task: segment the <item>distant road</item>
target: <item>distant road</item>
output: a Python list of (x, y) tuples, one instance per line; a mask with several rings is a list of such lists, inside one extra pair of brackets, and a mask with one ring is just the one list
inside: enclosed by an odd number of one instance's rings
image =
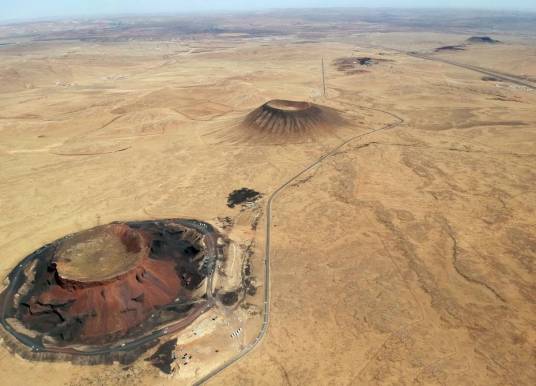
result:
[(458, 62), (447, 59), (441, 58), (427, 54), (409, 51), (410, 52), (394, 48), (374, 45), (368, 47), (373, 48), (393, 51), (413, 57), (425, 60), (439, 62), (476, 72), (496, 78), (496, 79), (511, 83), (526, 87), (533, 90), (536, 90), (536, 83), (514, 74), (507, 73), (472, 65)]
[[(280, 193), (301, 176), (334, 154), (340, 149), (351, 142), (377, 132), (395, 127), (403, 123), (403, 119), (396, 115), (386, 111), (377, 109), (367, 108), (366, 109), (378, 111), (394, 117), (397, 121), (379, 128), (350, 138), (334, 148), (303, 169), (281, 185), (269, 196), (266, 209), (265, 234), (266, 234), (265, 251), (265, 266), (264, 317), (262, 327), (254, 341), (247, 346), (236, 356), (232, 358), (197, 381), (194, 385), (201, 385), (245, 356), (259, 343), (266, 334), (268, 327), (270, 315), (270, 250), (271, 236), (272, 206), (275, 199)], [(475, 66), (456, 62), (413, 52), (408, 52), (392, 48), (376, 46), (375, 48), (386, 49), (394, 51), (425, 60), (440, 62), (477, 72), (490, 76), (503, 81), (512, 83), (532, 89), (536, 89), (536, 84), (520, 77)], [(353, 107), (366, 108), (362, 106), (355, 106)]]
[(515, 75), (484, 68), (468, 64), (461, 63), (450, 60), (424, 54), (421, 54), (413, 52), (407, 52), (396, 50), (395, 51), (407, 54), (409, 56), (427, 60), (445, 63), (454, 66), (462, 68), (476, 72), (496, 78), (496, 79), (526, 87), (531, 89), (536, 90), (536, 83), (530, 81), (521, 77)]
[(353, 105), (342, 102), (343, 103), (358, 108), (382, 112), (395, 118), (396, 122), (388, 124), (376, 129), (371, 130), (365, 133), (356, 135), (346, 140), (304, 168), (277, 188), (276, 190), (272, 192), (268, 199), (266, 208), (265, 231), (266, 238), (264, 252), (265, 275), (264, 280), (264, 292), (263, 323), (261, 329), (254, 341), (249, 344), (236, 356), (232, 358), (197, 381), (194, 385), (201, 385), (205, 383), (210, 379), (236, 362), (246, 355), (256, 347), (266, 334), (268, 328), (270, 316), (270, 254), (271, 238), (272, 206), (274, 201), (280, 193), (300, 177), (336, 153), (343, 147), (349, 143), (377, 132), (393, 128), (404, 122), (402, 118), (392, 113), (383, 110)]

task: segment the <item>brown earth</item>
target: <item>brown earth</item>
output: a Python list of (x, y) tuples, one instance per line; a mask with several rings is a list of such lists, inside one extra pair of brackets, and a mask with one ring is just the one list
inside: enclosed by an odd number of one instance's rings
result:
[[(112, 221), (180, 217), (216, 222), (224, 217), (229, 237), (242, 240), (235, 250), (249, 253), (248, 271), (257, 291), (243, 305), (250, 321), (262, 312), (265, 207), (268, 197), (285, 182), (344, 141), (359, 136), (286, 187), (272, 203), (270, 322), (267, 333), (254, 350), (208, 382), (228, 385), (319, 384), (348, 385), (532, 385), (536, 382), (535, 353), (536, 175), (533, 168), (536, 157), (536, 94), (522, 86), (482, 79), (482, 74), (390, 50), (430, 52), (438, 47), (461, 44), (471, 36), (487, 34), (503, 44), (468, 45), (464, 51), (440, 51), (437, 56), (532, 79), (536, 75), (534, 15), (526, 14), (504, 18), (504, 14), (415, 11), (308, 11), (303, 14), (282, 12), (207, 20), (207, 26), (219, 25), (224, 30), (196, 34), (173, 32), (171, 21), (166, 27), (133, 29), (134, 22), (118, 27), (104, 23), (1, 26), (5, 42), (21, 41), (1, 47), (0, 130), (1, 268), (5, 276), (25, 256), (46, 243), (71, 233)], [(47, 363), (23, 360), (1, 346), (0, 365), (4, 382), (13, 385), (189, 384), (230, 357), (222, 352), (231, 347), (234, 355), (256, 338), (261, 323), (246, 324), (243, 330), (223, 324), (213, 327), (223, 332), (221, 339), (194, 339), (212, 328), (209, 320), (180, 332), (173, 352), (175, 373), (168, 376), (142, 359), (125, 369), (119, 365), (80, 366), (64, 362)], [(271, 99), (305, 101), (342, 111), (347, 124), (311, 140), (288, 143), (251, 140), (240, 125), (246, 115)], [(321, 63), (357, 56), (391, 60), (349, 76), (331, 65), (326, 66), (327, 97), (322, 96)], [(229, 193), (246, 186), (265, 195), (252, 209), (226, 206)], [(83, 36), (85, 30), (90, 40), (32, 40), (28, 33), (59, 38)]]

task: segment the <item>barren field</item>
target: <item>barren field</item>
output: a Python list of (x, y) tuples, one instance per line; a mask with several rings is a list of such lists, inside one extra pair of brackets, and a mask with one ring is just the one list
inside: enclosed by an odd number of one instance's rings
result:
[[(213, 307), (179, 331), (167, 331), (135, 361), (93, 364), (35, 352), (25, 355), (3, 328), (0, 349), (0, 369), (5, 385), (89, 385), (176, 384), (275, 385), (534, 385), (536, 381), (536, 266), (536, 15), (515, 15), (490, 30), (495, 14), (437, 15), (438, 25), (423, 13), (326, 12), (278, 13), (181, 19), (130, 19), (0, 25), (0, 273), (3, 281), (26, 255), (64, 236), (113, 222), (185, 218), (212, 224), (227, 242), (214, 282), (225, 306)], [(229, 194), (245, 187), (260, 195), (229, 206)], [(170, 347), (173, 354), (165, 372), (157, 360)], [(470, 36), (492, 36), (498, 43), (468, 43)], [(230, 295), (238, 285), (244, 295), (237, 300)], [(479, 67), (484, 73), (440, 60)], [(464, 49), (434, 51), (440, 47), (459, 45)], [(322, 80), (322, 59), (325, 73), (325, 95)]]

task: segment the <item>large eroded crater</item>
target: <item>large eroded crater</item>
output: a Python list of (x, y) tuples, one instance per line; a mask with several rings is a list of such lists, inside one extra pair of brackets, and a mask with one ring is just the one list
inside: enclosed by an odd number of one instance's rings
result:
[(192, 220), (174, 220), (116, 223), (96, 227), (58, 240), (41, 248), (24, 259), (9, 275), (9, 283), (1, 296), (0, 321), (17, 345), (39, 352), (90, 355), (133, 350), (163, 335), (182, 329), (213, 305), (211, 282), (216, 261), (223, 253), (216, 231), (208, 224)]

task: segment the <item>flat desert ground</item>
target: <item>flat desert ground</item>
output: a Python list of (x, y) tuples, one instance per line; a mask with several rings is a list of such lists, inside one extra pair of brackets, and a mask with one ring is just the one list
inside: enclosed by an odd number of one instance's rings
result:
[[(229, 193), (244, 186), (264, 194), (258, 203), (259, 225), (246, 236), (255, 241), (251, 264), (258, 283), (257, 299), (262, 303), (268, 199), (285, 182), (347, 140), (352, 139), (280, 190), (271, 203), (269, 327), (261, 341), (248, 354), (207, 381), (212, 385), (530, 385), (536, 384), (536, 278), (536, 28), (536, 15), (514, 16), (491, 31), (495, 14), (464, 16), (401, 13), (392, 15), (334, 12), (280, 13), (201, 18), (156, 19), (147, 27), (147, 20), (104, 20), (0, 25), (0, 272), (2, 279), (30, 252), (65, 235), (114, 221), (193, 218), (215, 224), (227, 216), (237, 225), (248, 223), (247, 211), (226, 206)], [(24, 359), (2, 345), (0, 349), (1, 383), (8, 385), (155, 385), (191, 383), (224, 360), (215, 353), (211, 363), (180, 364), (174, 375), (165, 375), (142, 358), (131, 365), (85, 365)], [(302, 138), (249, 131), (238, 123), (251, 111), (271, 99), (306, 101), (334, 108), (347, 118), (346, 126)], [(506, 81), (436, 59), (478, 67), (520, 79), (525, 85)], [(501, 43), (467, 43), (468, 37), (488, 35)], [(184, 24), (207, 27), (190, 30), (171, 27)], [(434, 50), (449, 45), (464, 45), (462, 50)], [(255, 327), (245, 339), (254, 340), (259, 328)], [(322, 84), (322, 58), (325, 69), (326, 93)], [(407, 53), (427, 54), (433, 61)], [(363, 66), (356, 57), (372, 59)], [(212, 342), (200, 342), (205, 350)]]

